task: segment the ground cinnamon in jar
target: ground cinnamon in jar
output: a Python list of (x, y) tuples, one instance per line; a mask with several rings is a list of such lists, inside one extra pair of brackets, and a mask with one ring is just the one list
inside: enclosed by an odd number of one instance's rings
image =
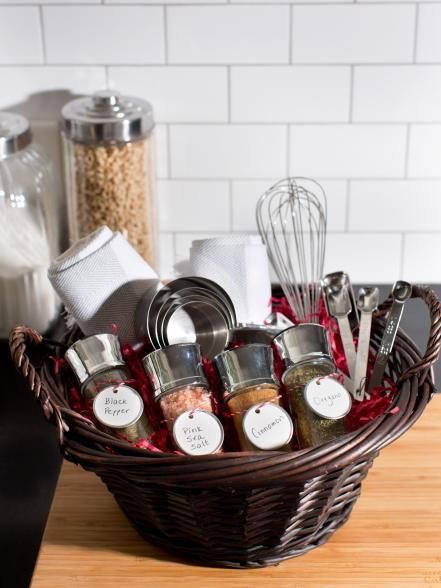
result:
[[(282, 381), (287, 391), (291, 411), (296, 417), (296, 431), (300, 447), (304, 448), (316, 446), (327, 442), (347, 432), (345, 417), (351, 405), (349, 393), (335, 381), (328, 377), (337, 370), (332, 358), (330, 345), (326, 329), (318, 324), (309, 323), (292, 327), (284, 331), (274, 339), (274, 343), (285, 365), (285, 370), (282, 376)], [(329, 411), (320, 411), (320, 403), (326, 400), (326, 391), (331, 387), (332, 393), (327, 401), (333, 403)], [(317, 404), (311, 403), (310, 396), (305, 393), (309, 385), (313, 386), (317, 392), (315, 399)], [(331, 398), (336, 395), (335, 400)]]
[[(270, 346), (261, 344), (250, 344), (232, 350), (223, 352), (215, 357), (214, 361), (222, 382), (224, 390), (224, 400), (233, 420), (239, 440), (240, 449), (244, 451), (255, 451), (263, 448), (261, 437), (274, 435), (272, 439), (267, 439), (272, 449), (290, 450), (289, 441), (292, 434), (292, 424), (288, 416), (280, 406), (279, 389), (279, 383), (275, 375), (274, 371), (272, 350)], [(264, 406), (270, 404), (277, 407), (275, 416), (271, 416), (266, 426), (260, 427), (256, 423), (248, 428), (244, 427), (244, 419), (247, 414), (254, 418), (253, 409), (257, 415), (264, 411)], [(275, 437), (271, 425), (275, 418), (284, 420), (282, 435), (286, 434), (282, 443), (278, 445), (279, 434)], [(286, 432), (291, 428), (291, 436)], [(259, 435), (264, 429), (264, 435)]]
[(172, 435), (177, 448), (191, 455), (202, 455), (221, 451), (223, 440), (223, 429), (217, 417), (213, 414), (211, 396), (208, 381), (202, 366), (199, 344), (180, 343), (152, 352), (143, 358), (144, 369), (153, 386), (155, 398), (161, 408), (167, 427)]

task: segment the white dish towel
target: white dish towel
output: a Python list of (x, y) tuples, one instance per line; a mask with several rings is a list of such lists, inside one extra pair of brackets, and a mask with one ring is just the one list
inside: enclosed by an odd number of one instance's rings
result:
[(266, 318), (271, 313), (271, 286), (267, 253), (264, 245), (258, 236), (236, 234), (223, 237), (192, 241), (190, 252), (190, 265), (192, 275), (211, 279), (223, 287), (230, 297), (235, 307), (238, 323), (249, 324), (263, 324)]
[(147, 289), (159, 281), (158, 275), (135, 250), (119, 232), (112, 232), (107, 226), (103, 226), (86, 237), (81, 239), (65, 252), (54, 260), (48, 271), (48, 275), (53, 287), (85, 335), (104, 333), (111, 333), (114, 325), (122, 343), (128, 343), (132, 345), (136, 343), (135, 326), (135, 313), (138, 302)]

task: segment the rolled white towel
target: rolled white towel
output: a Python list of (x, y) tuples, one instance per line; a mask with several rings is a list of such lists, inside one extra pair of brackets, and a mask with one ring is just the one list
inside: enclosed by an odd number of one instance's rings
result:
[(134, 319), (137, 304), (144, 293), (152, 284), (160, 280), (156, 273), (119, 232), (113, 233), (107, 226), (103, 226), (77, 242), (69, 249), (53, 261), (48, 272), (49, 279), (64, 304), (76, 321), (85, 335), (111, 332), (114, 324), (122, 343), (136, 344)]
[(236, 234), (223, 237), (193, 241), (190, 253), (190, 274), (213, 280), (223, 287), (230, 297), (234, 305), (238, 322), (246, 324), (262, 324), (271, 311), (270, 299), (271, 295), (271, 286), (267, 253), (264, 245), (258, 236)]

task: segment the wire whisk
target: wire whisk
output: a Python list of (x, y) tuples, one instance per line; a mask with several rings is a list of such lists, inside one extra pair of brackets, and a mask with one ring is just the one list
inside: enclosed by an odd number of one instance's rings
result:
[(314, 180), (299, 177), (282, 179), (261, 196), (257, 204), (256, 211), (257, 226), (263, 241), (266, 246), (269, 260), (279, 280), (281, 287), (290, 306), (299, 321), (304, 322), (316, 322), (318, 317), (321, 290), (320, 281), (323, 275), (326, 241), (327, 211), (326, 195), (322, 187)]

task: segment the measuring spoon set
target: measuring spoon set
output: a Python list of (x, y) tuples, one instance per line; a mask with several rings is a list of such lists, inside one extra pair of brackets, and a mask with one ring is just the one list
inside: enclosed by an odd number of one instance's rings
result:
[[(349, 377), (345, 381), (346, 386), (356, 400), (361, 401), (369, 397), (372, 390), (382, 384), (388, 360), (391, 354), (403, 312), (405, 302), (411, 297), (412, 287), (407, 281), (396, 281), (392, 289), (392, 305), (389, 312), (383, 335), (370, 378), (368, 388), (366, 388), (366, 382), (373, 312), (377, 309), (379, 300), (379, 288), (373, 287), (360, 289), (356, 300), (348, 275), (344, 272), (335, 272), (326, 275), (321, 282), (327, 312), (337, 323), (348, 368)], [(356, 350), (352, 334), (352, 330), (359, 328), (358, 344)]]

